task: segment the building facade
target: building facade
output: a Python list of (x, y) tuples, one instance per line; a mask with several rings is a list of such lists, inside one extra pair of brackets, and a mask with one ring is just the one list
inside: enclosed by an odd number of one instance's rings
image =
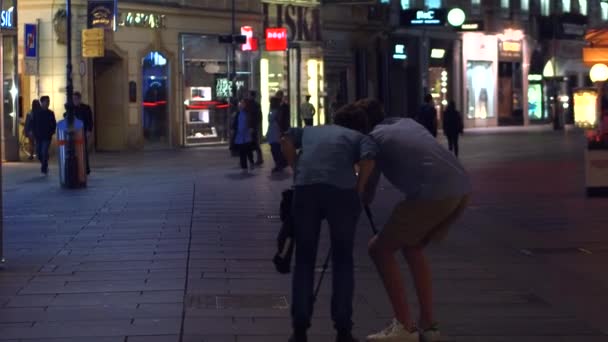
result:
[[(94, 149), (105, 151), (203, 145), (229, 142), (232, 116), (231, 98), (242, 98), (254, 89), (266, 115), (270, 97), (281, 89), (291, 105), (293, 125), (299, 125), (299, 107), (306, 95), (317, 110), (315, 125), (331, 121), (330, 106), (337, 100), (343, 103), (374, 94), (376, 76), (374, 53), (365, 37), (378, 27), (381, 20), (370, 15), (370, 5), (323, 5), (317, 0), (236, 1), (233, 23), (231, 2), (187, 0), (177, 2), (157, 0), (137, 1), (119, 1), (114, 22), (108, 22), (104, 16), (112, 11), (111, 0), (73, 0), (73, 76), (75, 89), (83, 94), (83, 99), (93, 107), (95, 119)], [(65, 5), (49, 0), (21, 1), (19, 8), (21, 15), (19, 37), (23, 36), (25, 23), (38, 24), (38, 71), (32, 72), (21, 57), (20, 77), (24, 103), (48, 94), (58, 118), (62, 116), (65, 99)], [(103, 58), (83, 58), (82, 31), (100, 24), (105, 25)], [(244, 35), (248, 38), (244, 44), (226, 42), (233, 30), (238, 35)], [(284, 47), (276, 45), (282, 31), (286, 41)], [(19, 39), (20, 53), (23, 58), (25, 39)], [(264, 129), (268, 126), (264, 114)]]

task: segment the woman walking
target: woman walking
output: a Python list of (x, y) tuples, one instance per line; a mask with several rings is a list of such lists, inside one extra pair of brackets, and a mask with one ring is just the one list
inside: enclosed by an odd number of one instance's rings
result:
[(450, 101), (445, 111), (444, 111), (442, 120), (444, 133), (447, 137), (449, 150), (453, 152), (457, 157), (459, 154), (459, 143), (458, 145), (459, 136), (463, 131), (463, 122), (461, 114), (456, 110), (455, 101)]
[(287, 164), (281, 150), (280, 139), (282, 134), (280, 124), (281, 106), (281, 99), (273, 96), (270, 100), (270, 110), (268, 116), (268, 120), (269, 126), (266, 134), (266, 138), (271, 148), (271, 152), (275, 165), (275, 166), (272, 170), (273, 173), (280, 172), (287, 166)]
[(254, 163), (253, 156), (255, 127), (255, 119), (253, 116), (253, 108), (250, 100), (246, 99), (242, 99), (239, 103), (239, 110), (234, 121), (234, 128), (235, 136), (234, 140), (235, 146), (239, 153), (240, 161), (240, 165), (243, 172), (244, 173), (254, 169)]

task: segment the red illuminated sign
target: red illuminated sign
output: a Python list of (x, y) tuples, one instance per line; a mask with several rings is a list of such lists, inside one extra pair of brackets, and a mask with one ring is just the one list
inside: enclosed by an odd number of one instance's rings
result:
[(283, 51), (287, 50), (287, 28), (267, 28), (265, 33), (266, 45), (266, 51)]
[(253, 37), (253, 28), (249, 26), (244, 26), (242, 27), (241, 28), (241, 35), (245, 36), (247, 40), (245, 44), (241, 45), (241, 50), (244, 51), (257, 51), (258, 49), (257, 39)]

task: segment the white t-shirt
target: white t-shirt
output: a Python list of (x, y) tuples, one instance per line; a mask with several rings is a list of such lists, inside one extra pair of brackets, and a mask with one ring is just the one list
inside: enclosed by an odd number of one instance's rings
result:
[(388, 181), (405, 194), (407, 199), (414, 199), (435, 200), (461, 196), (471, 193), (472, 189), (468, 174), (455, 156), (444, 147), (421, 125), (412, 119), (404, 118), (389, 118), (377, 126), (370, 134), (378, 146), (379, 150), (376, 159), (378, 169), (386, 177)]

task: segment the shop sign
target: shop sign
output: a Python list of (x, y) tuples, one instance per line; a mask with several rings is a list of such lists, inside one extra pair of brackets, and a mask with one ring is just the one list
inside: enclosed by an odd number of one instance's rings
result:
[(14, 7), (10, 7), (10, 8), (5, 10), (3, 9), (0, 13), (0, 28), (5, 29), (10, 29), (15, 28), (14, 17)]
[(394, 48), (393, 59), (398, 60), (406, 60), (407, 58), (406, 49), (404, 44), (395, 44)]
[(556, 39), (573, 40), (582, 39), (584, 36), (588, 26), (588, 19), (586, 16), (574, 13), (564, 13), (564, 14), (541, 18), (540, 25), (540, 33), (542, 38), (549, 39)]
[(249, 26), (245, 26), (241, 27), (241, 35), (245, 37), (246, 37), (246, 43), (241, 45), (241, 50), (244, 51), (257, 51), (258, 49), (258, 44), (257, 39), (253, 37), (253, 28)]
[(37, 24), (25, 24), (24, 27), (24, 70), (26, 75), (38, 75), (38, 29)]
[(400, 21), (402, 26), (441, 26), (445, 25), (447, 18), (447, 11), (443, 9), (436, 9), (422, 10), (412, 9), (410, 10), (405, 10), (401, 11), (401, 16)]
[(466, 22), (464, 23), (459, 27), (457, 29), (464, 32), (468, 31), (472, 32), (473, 31), (483, 31), (484, 29), (484, 22), (482, 21), (469, 21), (471, 22)]
[(267, 51), (283, 51), (287, 50), (288, 46), (287, 37), (287, 29), (283, 28), (267, 28), (265, 32), (266, 48)]
[(86, 29), (82, 31), (82, 54), (83, 58), (92, 58), (103, 57), (105, 52), (104, 36), (104, 29), (100, 28), (94, 28), (92, 29)]
[(501, 58), (521, 58), (522, 54), (522, 45), (521, 41), (503, 41), (498, 44), (500, 45), (499, 52)]
[(322, 41), (320, 18), (320, 9), (317, 7), (263, 3), (264, 25), (264, 30), (270, 27), (287, 28), (287, 39), (290, 41)]
[(120, 13), (120, 21), (119, 26), (132, 27), (144, 28), (153, 29), (164, 29), (166, 26), (165, 19), (165, 15), (152, 13), (133, 12)]
[(115, 19), (117, 11), (117, 4), (116, 0), (88, 0), (88, 28), (101, 28), (107, 30), (116, 30), (115, 22), (116, 23)]

